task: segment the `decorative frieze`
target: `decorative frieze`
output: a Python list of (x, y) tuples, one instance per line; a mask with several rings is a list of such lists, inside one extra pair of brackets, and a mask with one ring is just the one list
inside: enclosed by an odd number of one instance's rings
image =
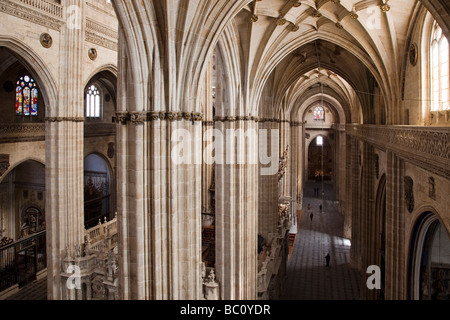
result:
[(10, 0), (0, 0), (0, 11), (27, 21), (38, 24), (57, 31), (60, 31), (62, 25), (65, 23), (62, 18), (62, 6), (55, 3), (50, 3), (43, 0), (18, 0), (14, 1)]
[(85, 118), (83, 117), (48, 117), (44, 119), (46, 120), (44, 121), (49, 122), (84, 122), (85, 120)]
[(415, 126), (388, 126), (366, 125), (346, 125), (346, 133), (359, 139), (367, 142), (382, 150), (389, 150), (394, 152), (400, 157), (407, 159), (408, 162), (415, 164), (438, 175), (450, 179), (450, 169), (448, 165), (450, 158), (450, 132), (447, 128)]
[(5, 143), (20, 142), (45, 140), (45, 123), (18, 123), (16, 124), (0, 124), (0, 142)]

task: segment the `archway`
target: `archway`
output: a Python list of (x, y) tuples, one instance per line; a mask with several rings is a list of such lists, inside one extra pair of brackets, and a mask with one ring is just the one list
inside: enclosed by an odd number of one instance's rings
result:
[(104, 219), (108, 220), (113, 217), (111, 198), (111, 171), (105, 159), (97, 154), (94, 153), (87, 156), (84, 161), (84, 218), (85, 228), (88, 229), (98, 224), (99, 220), (103, 221)]
[(417, 221), (413, 230), (411, 240), (409, 265), (408, 292), (409, 299), (418, 300), (446, 300), (450, 299), (450, 289), (448, 285), (450, 278), (450, 256), (449, 252), (450, 244), (450, 239), (449, 234), (435, 213), (430, 210), (422, 214)]
[(328, 137), (322, 135), (318, 135), (314, 140), (312, 140), (308, 148), (308, 180), (313, 180), (318, 182), (324, 180), (328, 181), (332, 180), (333, 170), (333, 159), (332, 148), (330, 143)]
[(46, 267), (46, 234), (45, 199), (45, 168), (42, 163), (32, 160), (26, 160), (12, 169), (0, 183), (0, 248), (0, 272), (0, 292), (16, 284), (23, 286), (36, 279), (38, 273), (43, 272)]

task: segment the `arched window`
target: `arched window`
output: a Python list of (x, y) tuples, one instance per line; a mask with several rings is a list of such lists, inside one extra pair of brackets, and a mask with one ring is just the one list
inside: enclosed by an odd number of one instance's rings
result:
[(431, 81), (431, 111), (438, 111), (450, 109), (449, 101), (450, 97), (449, 92), (449, 45), (447, 40), (437, 22), (434, 22), (431, 39), (430, 48), (430, 59)]
[(86, 93), (86, 117), (91, 118), (100, 118), (101, 114), (101, 104), (100, 93), (98, 89), (95, 85), (91, 85), (87, 88)]
[(27, 75), (23, 75), (17, 82), (16, 87), (16, 96), (15, 111), (17, 116), (33, 117), (38, 115), (38, 96), (39, 94), (36, 83), (32, 78)]
[(319, 146), (323, 146), (323, 138), (322, 136), (318, 136), (316, 142), (318, 147)]
[(322, 107), (315, 107), (314, 110), (314, 120), (323, 120), (325, 119), (325, 115), (324, 108)]

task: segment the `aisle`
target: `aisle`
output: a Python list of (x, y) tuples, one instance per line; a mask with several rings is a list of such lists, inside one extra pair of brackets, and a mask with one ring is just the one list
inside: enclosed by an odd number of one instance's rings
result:
[[(359, 284), (361, 279), (358, 272), (349, 265), (350, 259), (350, 241), (343, 238), (343, 217), (338, 211), (331, 185), (325, 184), (325, 192), (323, 210), (321, 214), (319, 206), (322, 202), (321, 198), (314, 197), (314, 187), (320, 187), (320, 184), (309, 183), (305, 188), (305, 195), (309, 197), (303, 198), (303, 212), (300, 222), (300, 229), (295, 241), (295, 245), (287, 267), (287, 276), (282, 299), (287, 300), (359, 300)], [(330, 266), (326, 267), (325, 255), (330, 254)], [(307, 209), (309, 203), (313, 216), (312, 222)]]

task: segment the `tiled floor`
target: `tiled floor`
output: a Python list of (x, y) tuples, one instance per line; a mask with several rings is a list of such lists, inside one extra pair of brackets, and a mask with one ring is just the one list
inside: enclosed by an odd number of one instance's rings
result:
[[(350, 250), (350, 241), (343, 238), (343, 217), (337, 210), (337, 204), (334, 200), (334, 193), (330, 184), (324, 184), (324, 196), (314, 197), (314, 187), (321, 187), (321, 183), (308, 183), (305, 189), (303, 204), (303, 212), (300, 222), (300, 228), (296, 238), (291, 257), (288, 262), (287, 271), (287, 277), (282, 298), (284, 300), (359, 300), (359, 284), (361, 280), (357, 271), (349, 266)], [(327, 267), (325, 257), (329, 253), (331, 257), (329, 267)], [(307, 209), (309, 203), (314, 218), (310, 220), (310, 214)], [(323, 212), (320, 213), (319, 204), (323, 204)]]

